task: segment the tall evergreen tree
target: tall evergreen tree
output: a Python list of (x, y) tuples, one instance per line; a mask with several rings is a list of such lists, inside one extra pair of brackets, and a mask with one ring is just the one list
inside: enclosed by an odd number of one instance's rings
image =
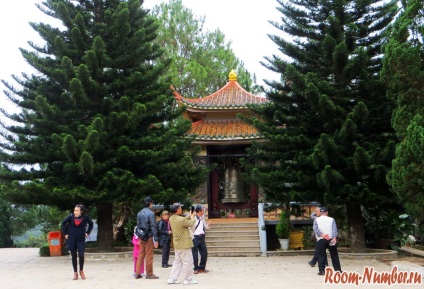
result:
[(0, 248), (5, 248), (12, 247), (13, 243), (13, 241), (11, 237), (12, 236), (11, 221), (11, 216), (9, 204), (3, 200), (0, 199)]
[(3, 125), (1, 148), (0, 159), (6, 169), (1, 171), (0, 178), (9, 181), (10, 185), (2, 186), (1, 193), (17, 203), (54, 205), (71, 210), (76, 203), (96, 206), (99, 230), (98, 237), (100, 249), (109, 250), (113, 248), (112, 227), (112, 205), (116, 202), (133, 200), (139, 202), (146, 195), (152, 196), (156, 202), (165, 204), (186, 198), (188, 193), (194, 192), (207, 173), (194, 165), (192, 157), (195, 152), (191, 145), (191, 140), (183, 137), (191, 124), (181, 118), (182, 111), (175, 106), (174, 98), (168, 82), (160, 81), (165, 72), (165, 62), (158, 63), (162, 50), (155, 41), (157, 26), (154, 19), (141, 6), (144, 1), (136, 0), (48, 0), (38, 7), (46, 14), (61, 21), (63, 26), (58, 28), (42, 23), (31, 23), (32, 28), (38, 32), (45, 42), (41, 47), (31, 42), (32, 51), (21, 49), (24, 59), (37, 70), (36, 74), (13, 78), (23, 87), (18, 89), (3, 81), (8, 89), (6, 95), (23, 109), (20, 114), (2, 113), (19, 125)]
[(417, 114), (408, 126), (406, 134), (403, 140), (396, 146), (396, 156), (392, 163), (392, 169), (388, 176), (389, 182), (396, 195), (407, 211), (419, 221), (424, 219), (424, 214), (423, 210), (424, 202), (424, 169), (423, 165), (424, 159), (424, 117), (419, 114)]
[(245, 88), (253, 93), (259, 92), (259, 88), (256, 84), (255, 76), (248, 72), (244, 67), (244, 63), (237, 58), (231, 48), (231, 42), (227, 42), (223, 33), (218, 29), (211, 31), (204, 29), (205, 17), (198, 17), (189, 9), (184, 7), (181, 0), (170, 0), (169, 3), (162, 3), (154, 7), (152, 11), (153, 15), (157, 18), (159, 25), (157, 41), (165, 50), (164, 57), (172, 59), (167, 75), (171, 78), (172, 83), (179, 92), (186, 97), (196, 98), (206, 96), (216, 91), (226, 84), (228, 77), (228, 73), (233, 69), (237, 71), (239, 83)]
[(390, 200), (390, 194), (385, 178), (394, 149), (390, 122), (391, 104), (385, 96), (385, 88), (378, 77), (381, 66), (381, 45), (384, 40), (384, 32), (397, 13), (396, 1), (383, 1), (371, 0), (357, 1), (335, 0), (320, 1), (278, 0), (282, 24), (273, 21), (273, 25), (291, 38), (276, 35), (270, 36), (285, 57), (274, 56), (266, 58), (268, 62), (263, 64), (282, 75), (282, 82), (269, 82), (272, 89), (267, 95), (273, 101), (267, 106), (260, 108), (251, 107), (260, 117), (250, 120), (264, 136), (267, 141), (255, 145), (250, 152), (258, 165), (251, 171), (252, 177), (273, 196), (308, 198), (314, 193), (316, 200), (345, 207), (350, 233), (351, 251), (365, 251), (365, 242), (361, 209), (377, 202)]
[(424, 215), (422, 211), (424, 196), (424, 158), (422, 154), (424, 142), (424, 124), (423, 120), (424, 114), (424, 53), (423, 49), (424, 29), (423, 23), (424, 19), (424, 5), (422, 1), (416, 0), (402, 1), (403, 9), (401, 14), (394, 24), (390, 39), (385, 48), (383, 78), (388, 86), (388, 97), (397, 103), (392, 116), (392, 125), (400, 142), (397, 146), (395, 158), (392, 163), (392, 169), (388, 175), (387, 179), (398, 198), (410, 214), (417, 218), (424, 219)]

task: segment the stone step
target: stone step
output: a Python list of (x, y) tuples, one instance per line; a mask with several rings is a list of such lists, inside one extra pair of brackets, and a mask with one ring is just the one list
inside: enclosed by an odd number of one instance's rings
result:
[(211, 228), (207, 231), (258, 231), (258, 227), (212, 227), (214, 228)]
[(241, 237), (247, 235), (251, 236), (252, 235), (257, 235), (259, 239), (259, 235), (258, 231), (249, 230), (245, 231), (221, 231), (215, 230), (217, 231), (208, 230), (207, 233), (207, 237), (229, 237), (234, 236)]
[(254, 250), (250, 251), (221, 251), (209, 252), (208, 250), (208, 256), (215, 257), (257, 257), (261, 256), (261, 251), (259, 250)]
[(253, 240), (259, 240), (258, 235), (258, 234), (245, 235), (239, 236), (241, 235), (228, 235), (214, 236), (210, 236), (208, 231), (206, 236), (206, 240), (207, 242), (210, 241), (214, 242), (215, 241), (230, 242), (240, 240), (248, 240), (246, 241)]
[(240, 245), (236, 246), (235, 245), (229, 246), (225, 246), (219, 245), (217, 246), (207, 246), (208, 250), (208, 254), (210, 252), (218, 252), (223, 251), (221, 252), (234, 251), (253, 251), (257, 250), (260, 251), (259, 245), (255, 246)]
[(253, 222), (237, 223), (214, 223), (213, 220), (211, 226), (216, 227), (258, 227), (258, 223), (257, 222)]
[(213, 219), (211, 227), (206, 234), (206, 240), (209, 256), (224, 257), (236, 257), (251, 256), (249, 257), (261, 256), (258, 225), (257, 224), (257, 220), (249, 220), (245, 221), (237, 220), (233, 222), (226, 220), (226, 222), (218, 223), (220, 222), (214, 223)]
[(252, 246), (260, 247), (260, 243), (259, 240), (235, 240), (228, 242), (225, 240), (218, 241), (214, 241), (206, 240), (206, 243), (208, 247), (213, 246), (223, 246), (228, 247), (247, 246), (251, 247)]

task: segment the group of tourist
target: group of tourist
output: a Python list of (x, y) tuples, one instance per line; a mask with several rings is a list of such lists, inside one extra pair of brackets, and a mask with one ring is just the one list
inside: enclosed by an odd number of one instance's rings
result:
[[(144, 208), (137, 214), (137, 223), (132, 241), (134, 248), (134, 275), (136, 279), (142, 278), (144, 275), (146, 279), (159, 279), (159, 277), (153, 274), (153, 254), (154, 248), (162, 247), (162, 268), (172, 267), (170, 275), (167, 281), (168, 284), (179, 284), (178, 278), (181, 274), (184, 279), (183, 284), (198, 284), (193, 278), (193, 274), (207, 273), (206, 264), (208, 255), (205, 238), (205, 231), (209, 228), (210, 222), (206, 222), (204, 217), (205, 209), (202, 205), (194, 206), (190, 212), (183, 216), (182, 206), (179, 202), (170, 206), (171, 218), (166, 210), (161, 213), (161, 221), (156, 225), (155, 214), (152, 209), (153, 201), (151, 197), (145, 197), (144, 202)], [(313, 267), (318, 263), (319, 275), (325, 275), (325, 268), (328, 264), (326, 250), (329, 249), (334, 270), (342, 272), (337, 250), (337, 228), (335, 220), (327, 215), (329, 210), (325, 207), (318, 207), (310, 217), (314, 218), (313, 228), (317, 241), (314, 256), (308, 264)], [(67, 249), (71, 254), (74, 273), (73, 280), (80, 278), (86, 279), (84, 272), (84, 258), (85, 242), (93, 227), (93, 221), (84, 214), (84, 206), (76, 205), (73, 212), (62, 221), (62, 231), (67, 241)], [(168, 264), (171, 242), (175, 253), (175, 257), (172, 265)], [(79, 259), (79, 275), (78, 269), (77, 255)]]
[[(178, 278), (181, 274), (184, 278), (183, 284), (198, 284), (193, 278), (193, 274), (207, 273), (206, 264), (208, 255), (205, 238), (205, 231), (209, 228), (211, 221), (206, 222), (204, 217), (205, 209), (202, 205), (193, 206), (191, 212), (183, 216), (181, 203), (175, 203), (170, 207), (171, 217), (168, 211), (164, 210), (161, 214), (161, 220), (156, 225), (156, 217), (152, 209), (153, 201), (151, 197), (146, 197), (143, 201), (144, 207), (137, 215), (137, 223), (132, 240), (134, 247), (134, 276), (137, 280), (143, 277), (147, 279), (156, 279), (160, 278), (153, 273), (153, 252), (155, 248), (162, 247), (162, 268), (172, 267), (167, 284), (179, 284)], [(67, 241), (67, 249), (71, 253), (74, 272), (73, 280), (80, 278), (86, 279), (84, 272), (84, 258), (85, 242), (93, 227), (93, 222), (84, 212), (83, 205), (76, 205), (73, 212), (62, 221), (62, 231)], [(175, 253), (175, 257), (172, 265), (168, 264), (171, 242)], [(77, 256), (79, 257), (79, 276), (78, 271)]]
[[(179, 284), (178, 278), (181, 274), (184, 279), (183, 284), (197, 284), (197, 281), (193, 279), (193, 274), (207, 273), (206, 265), (207, 259), (207, 250), (205, 238), (205, 230), (209, 228), (210, 222), (206, 223), (204, 217), (204, 207), (201, 205), (194, 206), (188, 215), (183, 216), (182, 207), (181, 203), (175, 203), (170, 207), (171, 217), (169, 217), (169, 212), (165, 210), (162, 214), (156, 230), (155, 216), (152, 210), (153, 200), (149, 197), (145, 197), (144, 202), (145, 208), (138, 213), (136, 230), (144, 230), (148, 232), (146, 238), (139, 237), (139, 241), (140, 249), (137, 257), (136, 270), (134, 274), (136, 279), (142, 278), (142, 264), (145, 259), (146, 265), (145, 279), (158, 279), (159, 277), (153, 274), (153, 248), (162, 247), (162, 268), (172, 267), (170, 275), (167, 284)], [(172, 265), (168, 265), (171, 239), (174, 249), (175, 257)]]

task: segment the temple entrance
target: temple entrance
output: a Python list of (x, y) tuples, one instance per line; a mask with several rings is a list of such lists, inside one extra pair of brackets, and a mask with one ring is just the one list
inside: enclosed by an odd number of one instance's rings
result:
[(246, 150), (247, 146), (243, 145), (237, 146), (207, 146), (209, 163), (216, 167), (211, 171), (209, 178), (209, 188), (211, 197), (209, 206), (210, 210), (210, 218), (235, 218), (258, 217), (257, 211), (258, 191), (256, 186), (248, 184), (242, 177), (243, 170), (240, 164), (240, 159), (246, 155)]
[(227, 83), (221, 88), (212, 94), (195, 98), (186, 98), (173, 88), (176, 101), (182, 107), (187, 108), (183, 116), (193, 124), (187, 134), (193, 138), (193, 144), (200, 145), (201, 149), (197, 156), (198, 164), (206, 166), (212, 165), (212, 169), (207, 180), (197, 190), (192, 198), (193, 202), (202, 203), (207, 199), (209, 218), (230, 218), (224, 221), (235, 221), (235, 218), (254, 218), (258, 218), (258, 188), (247, 183), (243, 178), (243, 169), (240, 165), (240, 159), (246, 155), (246, 148), (251, 146), (252, 142), (262, 140), (262, 136), (255, 127), (241, 120), (239, 115), (249, 116), (253, 114), (248, 105), (264, 105), (269, 102), (267, 98), (255, 95), (245, 90), (237, 81), (237, 73), (232, 70), (229, 74)]

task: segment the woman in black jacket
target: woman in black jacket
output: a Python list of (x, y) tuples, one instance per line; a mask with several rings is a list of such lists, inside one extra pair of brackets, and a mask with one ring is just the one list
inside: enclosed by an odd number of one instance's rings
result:
[(91, 231), (93, 227), (93, 221), (87, 216), (83, 214), (83, 205), (76, 205), (74, 209), (74, 213), (65, 218), (62, 222), (62, 231), (67, 241), (67, 248), (70, 252), (72, 257), (72, 263), (74, 271), (74, 275), (73, 280), (78, 280), (77, 265), (77, 251), (78, 251), (80, 270), (80, 275), (82, 279), (87, 279), (83, 271), (84, 259), (85, 241)]
[(159, 244), (162, 248), (162, 266), (163, 268), (167, 268), (171, 266), (172, 265), (168, 264), (170, 252), (170, 248), (171, 236), (172, 233), (171, 228), (169, 222), (169, 214), (166, 210), (161, 213), (162, 219), (159, 221), (158, 226)]

